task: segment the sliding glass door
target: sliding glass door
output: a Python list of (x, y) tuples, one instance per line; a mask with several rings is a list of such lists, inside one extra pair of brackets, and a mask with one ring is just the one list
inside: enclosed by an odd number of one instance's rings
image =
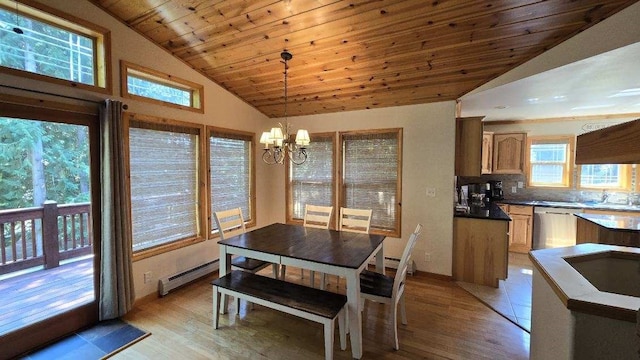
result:
[(99, 152), (97, 114), (88, 114), (66, 109), (45, 109), (22, 105), (0, 103), (0, 198), (0, 358), (12, 357), (97, 321), (97, 294), (99, 229), (99, 187), (98, 170)]

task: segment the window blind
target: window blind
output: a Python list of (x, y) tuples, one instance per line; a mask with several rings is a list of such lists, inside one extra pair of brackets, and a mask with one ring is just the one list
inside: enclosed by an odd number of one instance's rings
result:
[(304, 219), (304, 209), (306, 204), (322, 206), (332, 206), (334, 196), (333, 191), (334, 175), (333, 177), (334, 147), (334, 136), (321, 136), (310, 134), (311, 142), (308, 147), (307, 151), (309, 156), (306, 162), (300, 165), (295, 165), (290, 163), (290, 177), (291, 211), (290, 218), (297, 219)]
[(365, 134), (343, 134), (342, 138), (343, 160), (342, 206), (351, 208), (372, 209), (371, 228), (399, 232), (399, 196), (398, 192), (400, 168), (400, 151), (399, 130), (393, 130), (388, 132)]
[[(252, 221), (252, 188), (251, 184), (252, 174), (252, 137), (235, 134), (227, 134), (216, 130), (210, 134), (210, 164), (211, 212), (216, 212), (240, 207), (245, 221)], [(211, 215), (211, 230), (218, 230), (214, 219)]]
[(130, 173), (133, 250), (137, 251), (198, 235), (198, 219), (198, 136), (194, 134), (131, 127), (129, 131), (130, 145)]

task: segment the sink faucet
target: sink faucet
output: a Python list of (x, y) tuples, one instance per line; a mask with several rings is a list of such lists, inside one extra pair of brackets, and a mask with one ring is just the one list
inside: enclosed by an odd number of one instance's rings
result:
[(601, 203), (606, 203), (610, 195), (607, 193), (606, 189), (603, 189), (601, 197)]

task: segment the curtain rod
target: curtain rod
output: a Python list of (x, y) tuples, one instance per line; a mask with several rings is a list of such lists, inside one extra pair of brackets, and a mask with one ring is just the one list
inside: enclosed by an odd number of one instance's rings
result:
[[(57, 94), (44, 91), (28, 89), (6, 85), (0, 84), (0, 88), (1, 87), (17, 90), (40, 94), (47, 95), (64, 98), (81, 101), (88, 102), (96, 104), (101, 104), (104, 100), (97, 101), (95, 100), (91, 100), (70, 96)], [(122, 105), (125, 110), (129, 107), (125, 104)]]

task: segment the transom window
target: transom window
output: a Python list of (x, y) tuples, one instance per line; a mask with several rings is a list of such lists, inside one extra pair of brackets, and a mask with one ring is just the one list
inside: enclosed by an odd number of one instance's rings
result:
[(536, 187), (570, 187), (571, 185), (573, 162), (573, 150), (574, 136), (563, 136), (561, 137), (528, 137), (529, 149), (529, 159), (528, 186)]
[(122, 96), (126, 98), (131, 98), (195, 111), (202, 112), (203, 92), (203, 86), (166, 74), (123, 61), (121, 61), (121, 72), (123, 77), (121, 85), (122, 87)]
[(40, 80), (65, 84), (78, 87), (110, 93), (108, 66), (105, 55), (108, 51), (108, 31), (52, 9), (42, 10), (35, 7), (42, 7), (35, 2), (31, 7), (20, 3), (16, 13), (16, 3), (8, 0), (0, 0), (0, 70), (20, 76), (25, 72)]
[(254, 134), (235, 130), (209, 127), (209, 171), (211, 212), (210, 217), (210, 233), (217, 231), (217, 227), (213, 216), (214, 212), (227, 210), (240, 207), (247, 226), (255, 225), (256, 221), (255, 216), (254, 191), (255, 193)]

